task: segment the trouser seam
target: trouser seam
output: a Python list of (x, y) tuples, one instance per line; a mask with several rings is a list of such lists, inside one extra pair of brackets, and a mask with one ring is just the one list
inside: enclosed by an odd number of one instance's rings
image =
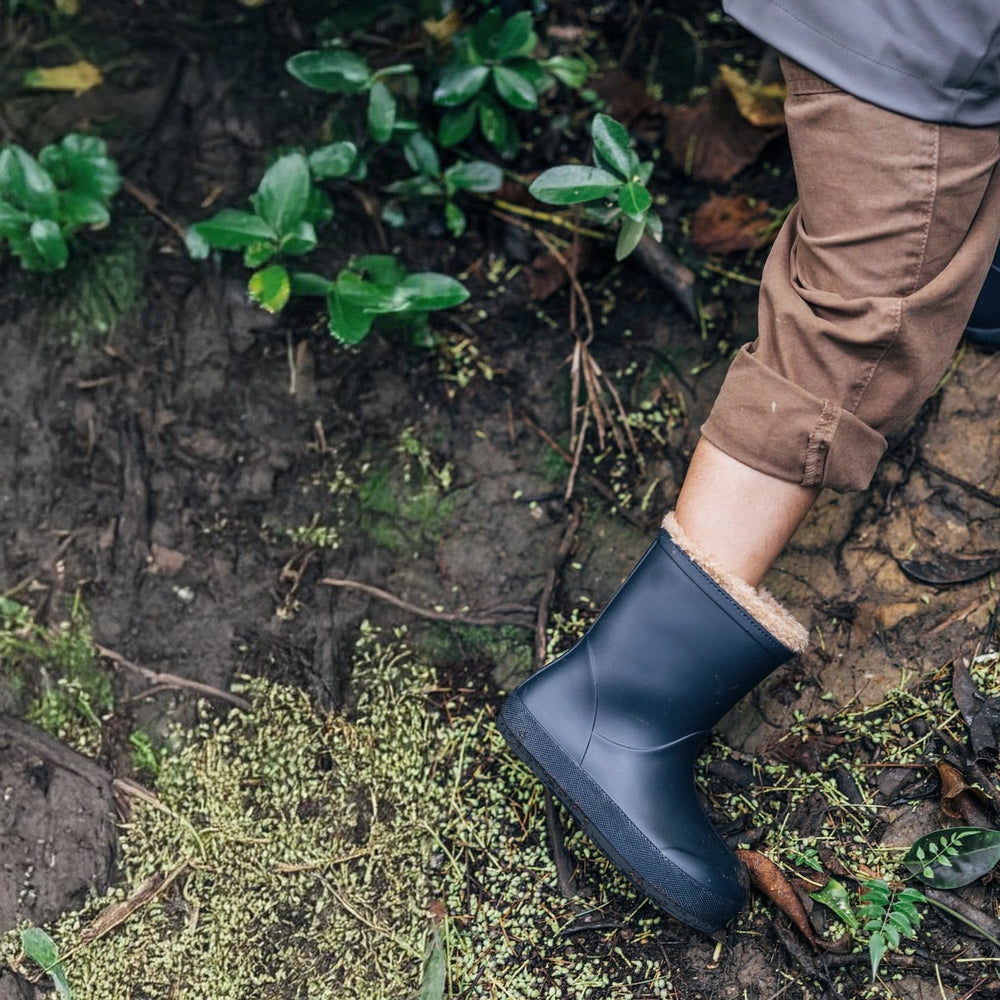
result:
[[(930, 179), (930, 187), (924, 216), (923, 233), (919, 256), (912, 281), (905, 294), (912, 295), (921, 288), (921, 280), (925, 263), (932, 219), (937, 201), (940, 169), (941, 125), (933, 125), (930, 132), (931, 138), (932, 169)], [(892, 332), (879, 356), (874, 360), (845, 409), (853, 415), (858, 410), (865, 395), (882, 362), (895, 345), (901, 330), (904, 297), (900, 297), (895, 304), (895, 313)]]

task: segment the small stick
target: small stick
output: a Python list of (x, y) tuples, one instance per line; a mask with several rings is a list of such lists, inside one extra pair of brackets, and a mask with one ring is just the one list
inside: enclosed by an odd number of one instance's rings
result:
[(184, 229), (178, 223), (159, 208), (157, 200), (152, 194), (136, 186), (125, 179), (122, 185), (123, 190), (142, 205), (148, 212), (160, 221), (184, 242), (186, 234)]
[[(345, 578), (323, 578), (317, 581), (322, 585), (361, 591), (417, 616), (438, 621), (491, 626), (508, 624), (528, 628), (529, 624), (510, 619), (490, 617), (488, 611), (481, 614), (466, 614), (455, 612), (440, 612), (415, 605), (380, 588), (363, 582)], [(530, 610), (524, 606), (514, 605), (506, 606), (502, 605), (492, 609), (494, 614), (508, 614), (523, 613)]]
[(251, 703), (240, 696), (216, 687), (170, 673), (156, 671), (131, 662), (120, 654), (96, 643), (95, 648), (99, 655), (109, 660), (118, 666), (138, 674), (154, 684), (162, 684), (170, 687), (186, 689), (210, 698), (216, 698), (227, 701), (246, 711), (251, 709)]

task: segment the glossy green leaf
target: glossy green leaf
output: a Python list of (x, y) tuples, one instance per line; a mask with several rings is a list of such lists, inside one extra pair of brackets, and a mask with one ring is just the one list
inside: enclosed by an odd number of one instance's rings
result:
[(257, 214), (269, 224), (280, 238), (296, 230), (308, 209), (312, 184), (308, 161), (302, 153), (291, 153), (280, 157), (268, 168), (251, 200)]
[(437, 178), (441, 172), (440, 162), (437, 151), (433, 143), (422, 132), (416, 132), (407, 138), (404, 148), (404, 154), (409, 165), (417, 173), (430, 177)]
[(581, 60), (564, 56), (555, 56), (545, 60), (541, 64), (561, 82), (572, 89), (580, 89), (586, 81), (589, 71), (586, 63)]
[(509, 118), (497, 101), (488, 93), (484, 93), (480, 96), (477, 106), (480, 128), (485, 138), (498, 149), (503, 150), (507, 149), (510, 124)]
[(431, 947), (424, 960), (421, 979), (420, 988), (415, 1000), (443, 1000), (447, 986), (447, 961), (444, 947), (439, 935), (435, 931), (432, 935)]
[(61, 1000), (72, 1000), (72, 993), (63, 966), (59, 960), (57, 948), (51, 937), (42, 928), (30, 927), (21, 931), (21, 946), (26, 955), (50, 976)]
[(430, 177), (416, 176), (391, 183), (386, 189), (388, 193), (405, 198), (433, 198), (441, 196), (444, 192), (444, 188), (441, 182)]
[(481, 160), (475, 160), (456, 164), (446, 170), (444, 176), (446, 182), (452, 190), (460, 190), (484, 193), (498, 190), (503, 182), (503, 172), (497, 165)]
[(393, 287), (400, 283), (406, 275), (406, 270), (396, 257), (388, 254), (360, 255), (353, 259), (349, 266), (352, 271), (365, 276), (378, 285), (389, 287)]
[(191, 227), (191, 231), (199, 238), (211, 247), (224, 250), (239, 250), (261, 241), (277, 241), (277, 235), (269, 224), (253, 213), (234, 209), (224, 209), (211, 219), (196, 223)]
[(37, 250), (46, 270), (51, 271), (59, 270), (66, 266), (68, 258), (68, 246), (58, 224), (49, 218), (33, 221), (29, 231), (30, 240)]
[(548, 169), (538, 176), (529, 187), (529, 191), (537, 200), (550, 204), (573, 204), (608, 197), (616, 193), (622, 185), (622, 181), (612, 174), (600, 168), (580, 165), (566, 165)]
[(1000, 860), (1000, 830), (976, 827), (958, 827), (937, 831), (918, 838), (904, 857), (903, 865), (921, 881), (935, 888), (950, 889), (967, 885), (991, 871)]
[(369, 135), (377, 142), (384, 143), (390, 139), (395, 124), (396, 110), (396, 99), (387, 86), (380, 81), (376, 81), (370, 89), (367, 115)]
[(251, 277), (248, 284), (248, 291), (251, 298), (267, 311), (273, 314), (281, 311), (287, 303), (291, 293), (291, 284), (289, 274), (283, 266), (276, 264), (254, 273)]
[(414, 68), (413, 64), (409, 63), (403, 63), (401, 64), (395, 64), (379, 69), (372, 74), (372, 80), (378, 80), (393, 76), (403, 75), (413, 72)]
[(367, 64), (364, 59), (349, 50), (340, 47), (298, 53), (286, 62), (286, 68), (296, 79), (312, 88), (335, 93), (357, 93), (367, 89), (371, 81), (371, 75)]
[(463, 104), (479, 93), (489, 76), (489, 67), (481, 65), (477, 65), (453, 69), (446, 72), (438, 84), (433, 95), (433, 103), (440, 106), (451, 107)]
[(650, 211), (645, 218), (645, 226), (652, 238), (658, 242), (662, 241), (663, 229), (663, 223), (660, 217), (654, 212)]
[(244, 251), (243, 258), (244, 265), (251, 269), (256, 269), (274, 257), (278, 251), (278, 245), (271, 241), (261, 241), (250, 244)]
[(338, 297), (358, 310), (374, 315), (401, 311), (407, 308), (407, 300), (399, 285), (386, 285), (367, 280), (353, 271), (345, 270), (339, 274), (336, 283), (336, 293)]
[(859, 922), (851, 906), (850, 895), (844, 885), (834, 878), (829, 878), (827, 882), (822, 889), (809, 893), (810, 897), (828, 908), (849, 928), (853, 931), (858, 930)]
[(315, 227), (322, 225), (334, 218), (334, 206), (329, 196), (320, 188), (314, 186), (311, 191), (309, 201), (303, 221), (310, 223)]
[(874, 982), (886, 950), (886, 942), (884, 934), (877, 930), (869, 939), (869, 953), (871, 965), (871, 977)]
[(328, 320), (328, 331), (343, 344), (352, 345), (359, 343), (369, 332), (374, 318), (373, 314), (366, 312), (334, 290), (327, 296)]
[(533, 29), (533, 18), (530, 11), (521, 11), (508, 19), (502, 26), (496, 37), (495, 52), (496, 58), (506, 60), (516, 57), (529, 55), (537, 44), (538, 39)]
[(495, 66), (492, 70), (493, 80), (498, 94), (508, 105), (520, 110), (532, 110), (538, 107), (538, 95), (534, 85), (524, 74), (507, 66)]
[(318, 241), (313, 225), (303, 219), (294, 230), (285, 235), (279, 245), (280, 252), (293, 256), (298, 256), (311, 252), (316, 246)]
[(5, 201), (0, 200), (0, 236), (5, 236), (12, 232), (17, 232), (25, 230), (30, 226), (31, 218), (28, 214)]
[(39, 152), (39, 163), (50, 175), (58, 187), (97, 200), (105, 205), (121, 186), (121, 179), (117, 166), (108, 155), (105, 142), (97, 137), (71, 133), (56, 144), (46, 146)]
[(652, 199), (647, 189), (639, 183), (629, 182), (619, 189), (617, 198), (619, 207), (626, 216), (640, 223), (644, 222), (646, 213), (651, 206)]
[(447, 201), (444, 210), (446, 226), (453, 236), (457, 238), (462, 236), (466, 230), (467, 222), (465, 214), (459, 206), (452, 201)]
[(30, 154), (17, 145), (9, 145), (0, 152), (0, 197), (37, 219), (42, 218), (54, 219), (58, 210), (58, 193), (51, 177)]
[(110, 215), (103, 202), (89, 195), (80, 193), (76, 191), (62, 191), (59, 196), (59, 216), (63, 223), (71, 228), (82, 226), (90, 226), (96, 228), (106, 226), (110, 220)]
[(327, 296), (336, 287), (334, 282), (317, 274), (309, 272), (291, 272), (289, 276), (290, 280), (290, 290), (292, 295), (315, 296)]
[(617, 261), (621, 261), (633, 251), (640, 241), (645, 230), (644, 219), (640, 222), (626, 216), (622, 221), (615, 249), (615, 257)]
[(405, 298), (407, 311), (428, 311), (449, 308), (465, 301), (469, 296), (468, 290), (457, 280), (449, 276), (434, 272), (427, 272), (408, 275), (398, 287)]
[(450, 108), (443, 113), (438, 128), (438, 140), (442, 147), (449, 148), (465, 140), (472, 130), (476, 120), (477, 108), (473, 101), (460, 107)]
[(610, 168), (624, 180), (631, 180), (634, 168), (637, 164), (637, 159), (631, 148), (627, 131), (617, 121), (606, 115), (600, 113), (595, 116), (592, 127), (592, 137), (596, 151)]
[(498, 7), (491, 7), (472, 28), (468, 35), (468, 41), (473, 54), (484, 60), (496, 59), (498, 55), (498, 44), (502, 21), (502, 15)]
[(345, 176), (351, 171), (357, 157), (357, 149), (354, 143), (349, 141), (339, 141), (325, 145), (314, 150), (308, 155), (308, 165), (314, 177), (322, 179), (336, 178)]

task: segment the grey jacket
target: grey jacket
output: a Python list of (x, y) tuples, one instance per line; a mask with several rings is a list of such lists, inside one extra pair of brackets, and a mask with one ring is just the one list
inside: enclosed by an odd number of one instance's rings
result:
[(740, 24), (784, 54), (848, 92), (877, 105), (921, 120), (973, 126), (1000, 124), (1000, 0), (723, 0), (724, 9)]

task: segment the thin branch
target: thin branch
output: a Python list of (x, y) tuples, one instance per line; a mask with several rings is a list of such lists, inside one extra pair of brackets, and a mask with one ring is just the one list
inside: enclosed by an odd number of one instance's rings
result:
[(238, 695), (210, 685), (173, 674), (154, 670), (135, 664), (111, 649), (95, 644), (95, 648), (99, 655), (109, 660), (117, 666), (136, 673), (151, 683), (189, 690), (206, 697), (224, 700), (246, 711), (250, 710), (252, 706), (247, 700)]
[(510, 625), (527, 628), (531, 627), (527, 622), (519, 621), (515, 618), (491, 617), (491, 615), (507, 615), (522, 614), (532, 610), (520, 605), (501, 605), (478, 614), (438, 611), (421, 607), (380, 588), (360, 581), (344, 578), (323, 578), (317, 581), (322, 585), (360, 591), (417, 616), (437, 621), (487, 626)]

